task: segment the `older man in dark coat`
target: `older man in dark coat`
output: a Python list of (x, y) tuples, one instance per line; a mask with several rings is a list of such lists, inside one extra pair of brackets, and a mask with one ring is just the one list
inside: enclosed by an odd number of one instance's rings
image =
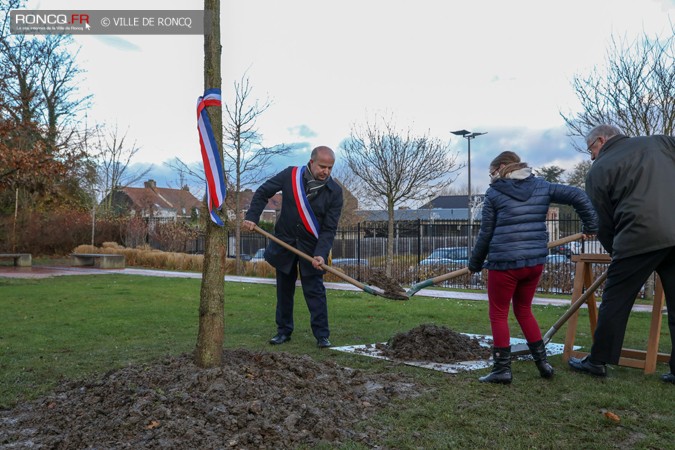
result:
[(586, 180), (586, 190), (599, 216), (598, 239), (612, 257), (599, 311), (598, 321), (590, 354), (583, 359), (571, 358), (568, 363), (573, 370), (598, 376), (606, 376), (606, 363), (615, 364), (619, 361), (628, 319), (637, 295), (649, 276), (655, 271), (659, 274), (666, 296), (671, 345), (670, 373), (663, 374), (662, 381), (675, 384), (675, 217), (671, 195), (675, 180), (675, 137), (658, 135), (628, 138), (615, 126), (601, 125), (592, 129), (586, 139), (593, 163)]
[(275, 234), (280, 240), (315, 258), (312, 263), (300, 258), (294, 253), (274, 242), (270, 242), (265, 252), (265, 260), (276, 268), (277, 290), (276, 314), (277, 334), (270, 340), (270, 344), (277, 345), (289, 341), (294, 328), (293, 313), (295, 287), (299, 268), (303, 292), (310, 314), (312, 331), (320, 348), (330, 347), (326, 291), (323, 282), (323, 271), (320, 266), (328, 260), (328, 255), (332, 247), (343, 205), (342, 189), (330, 176), (335, 160), (335, 154), (329, 147), (321, 146), (313, 149), (308, 165), (299, 167), (288, 167), (264, 183), (256, 190), (243, 224), (244, 230), (253, 230), (268, 200), (278, 192), (282, 191), (282, 210), (275, 226)]

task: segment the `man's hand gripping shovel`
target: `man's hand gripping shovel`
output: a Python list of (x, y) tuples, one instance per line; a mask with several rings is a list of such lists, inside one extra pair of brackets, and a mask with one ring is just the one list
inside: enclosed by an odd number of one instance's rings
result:
[[(326, 271), (338, 277), (362, 290), (370, 294), (398, 300), (408, 298), (404, 296), (385, 291), (375, 287), (364, 284), (358, 281), (344, 273), (325, 264), (321, 264), (321, 268)], [(281, 240), (275, 236), (263, 230), (256, 225), (253, 230), (278, 244), (302, 258), (310, 262), (315, 262), (314, 258), (310, 256)]]

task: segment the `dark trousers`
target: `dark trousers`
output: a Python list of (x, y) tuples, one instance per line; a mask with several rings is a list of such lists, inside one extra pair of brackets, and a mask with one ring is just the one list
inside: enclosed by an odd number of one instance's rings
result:
[[(316, 339), (329, 337), (328, 317), (326, 293), (322, 275), (305, 275), (301, 274), (301, 284), (306, 303), (310, 313), (310, 320), (312, 331)], [(276, 271), (277, 289), (276, 323), (278, 333), (290, 335), (294, 328), (293, 312), (294, 302), (294, 296), (298, 271), (297, 261), (293, 265), (289, 274), (285, 274), (279, 270)]]
[(591, 357), (594, 361), (615, 364), (619, 361), (628, 319), (632, 308), (641, 288), (653, 271), (658, 273), (664, 288), (668, 313), (668, 323), (671, 340), (671, 357), (670, 364), (671, 372), (675, 374), (675, 247), (668, 248), (617, 260), (612, 260), (608, 269), (608, 275), (599, 309), (597, 327), (594, 334), (594, 340), (591, 350)]

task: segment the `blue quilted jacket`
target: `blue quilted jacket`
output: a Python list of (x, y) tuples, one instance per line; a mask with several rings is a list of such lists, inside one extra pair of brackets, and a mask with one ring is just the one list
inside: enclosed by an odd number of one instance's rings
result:
[(575, 187), (551, 183), (531, 175), (522, 179), (502, 178), (495, 180), (487, 190), (483, 206), (481, 228), (475, 244), (469, 264), (469, 269), (475, 272), (480, 270), (487, 256), (486, 268), (493, 270), (507, 270), (533, 266), (544, 263), (548, 252), (547, 245), (549, 238), (545, 220), (550, 203), (568, 204), (573, 206), (583, 222), (583, 233), (594, 235), (597, 231), (597, 216), (589, 199), (584, 191)]

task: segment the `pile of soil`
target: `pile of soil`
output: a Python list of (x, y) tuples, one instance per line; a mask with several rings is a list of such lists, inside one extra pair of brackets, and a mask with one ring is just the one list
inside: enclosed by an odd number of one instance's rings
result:
[(10, 410), (0, 411), (0, 448), (108, 448), (112, 449), (163, 448), (236, 448), (277, 449), (320, 444), (337, 445), (350, 439), (372, 448), (381, 442), (387, 430), (363, 425), (364, 420), (395, 399), (404, 399), (419, 395), (417, 386), (404, 373), (370, 374), (338, 366), (330, 361), (318, 362), (309, 357), (279, 352), (256, 352), (245, 350), (226, 350), (222, 367), (201, 370), (195, 366), (191, 355), (168, 357), (153, 364), (126, 367), (90, 381), (66, 382), (45, 398), (21, 404)]
[(423, 324), (406, 332), (397, 334), (386, 344), (378, 344), (377, 348), (388, 358), (415, 361), (425, 361), (441, 363), (451, 363), (455, 362), (488, 359), (491, 354), (491, 350), (480, 345), (478, 340), (452, 330), (446, 327), (432, 324)]
[(408, 300), (408, 296), (406, 294), (406, 290), (395, 280), (385, 274), (384, 270), (380, 269), (373, 269), (368, 280), (368, 284), (379, 288), (384, 291), (384, 296), (391, 299), (400, 300)]

